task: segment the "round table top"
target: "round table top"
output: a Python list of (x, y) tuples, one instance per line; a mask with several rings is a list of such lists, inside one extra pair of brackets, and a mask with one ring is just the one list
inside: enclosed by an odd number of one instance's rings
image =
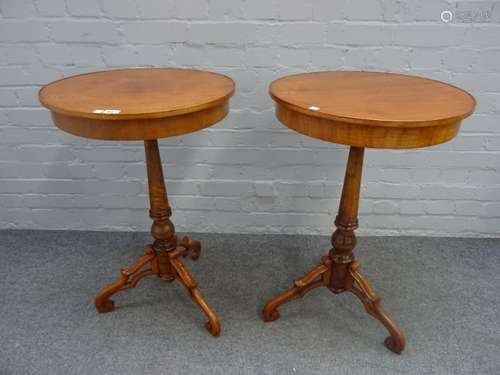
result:
[[(420, 147), (443, 142), (456, 135), (460, 121), (470, 115), (475, 107), (475, 100), (469, 93), (452, 85), (429, 79), (401, 74), (357, 71), (333, 71), (300, 74), (288, 76), (272, 82), (269, 93), (277, 103), (278, 118), (288, 126), (302, 133), (328, 141), (367, 147), (397, 148)], [(410, 139), (407, 143), (403, 136), (415, 136), (419, 131), (427, 140)], [(451, 132), (453, 124), (457, 131), (438, 135), (447, 127)], [(378, 136), (375, 140), (366, 138), (373, 135)], [(345, 139), (346, 132), (351, 134)], [(398, 140), (389, 140), (398, 136)], [(440, 127), (433, 130), (429, 127)], [(307, 127), (304, 122), (309, 122)], [(423, 128), (418, 130), (411, 128)]]
[[(52, 112), (56, 125), (71, 133), (86, 137), (104, 139), (150, 139), (190, 132), (210, 125), (220, 120), (221, 113), (225, 107), (224, 117), (227, 112), (227, 102), (234, 92), (234, 82), (226, 76), (210, 72), (188, 69), (158, 68), (135, 68), (94, 72), (73, 76), (50, 83), (40, 90), (39, 97), (42, 104)], [(186, 120), (199, 121), (205, 125), (194, 129), (195, 125), (188, 121), (183, 132), (178, 126), (172, 134), (167, 128)], [(65, 124), (71, 120), (73, 124)], [(189, 114), (199, 114), (190, 117)]]

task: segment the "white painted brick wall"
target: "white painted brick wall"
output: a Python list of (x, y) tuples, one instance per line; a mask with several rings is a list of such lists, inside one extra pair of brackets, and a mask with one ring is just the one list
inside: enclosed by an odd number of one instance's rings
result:
[[(143, 149), (140, 142), (108, 142), (87, 140), (67, 135), (54, 127), (47, 111), (39, 106), (36, 92), (45, 83), (68, 75), (100, 69), (140, 65), (193, 67), (221, 72), (234, 78), (238, 87), (227, 119), (213, 128), (189, 135), (161, 140), (161, 149), (176, 226), (180, 231), (254, 232), (329, 234), (332, 230), (348, 148), (299, 136), (278, 123), (273, 114), (273, 104), (267, 93), (269, 81), (290, 73), (327, 69), (367, 69), (410, 73), (448, 81), (469, 90), (478, 100), (477, 112), (466, 122), (459, 137), (448, 144), (419, 150), (400, 151), (372, 150), (367, 151), (360, 212), (361, 234), (390, 234), (500, 236), (500, 1), (324, 0), (0, 0), (0, 228), (30, 228), (148, 230), (149, 226)], [(450, 9), (457, 17), (448, 25), (440, 20), (441, 11)]]

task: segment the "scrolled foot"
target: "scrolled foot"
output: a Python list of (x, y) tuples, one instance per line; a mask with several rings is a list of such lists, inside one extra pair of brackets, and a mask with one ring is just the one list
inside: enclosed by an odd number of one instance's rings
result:
[(266, 322), (270, 322), (279, 319), (280, 315), (278, 310), (272, 306), (267, 306), (270, 304), (266, 304), (266, 305), (263, 311), (263, 320)]
[(118, 292), (135, 287), (141, 278), (150, 275), (157, 274), (156, 270), (152, 268), (140, 271), (147, 264), (151, 262), (155, 259), (156, 254), (148, 247), (146, 250), (146, 255), (139, 258), (129, 267), (121, 270), (121, 274), (117, 281), (101, 290), (96, 296), (95, 301), (95, 307), (99, 313), (106, 313), (114, 310), (114, 302), (109, 298), (113, 295)]
[(390, 336), (385, 339), (384, 343), (387, 348), (393, 352), (397, 354), (401, 354), (405, 347), (404, 337), (402, 342), (400, 338), (396, 339), (394, 337)]
[(214, 319), (216, 320), (206, 322), (205, 326), (208, 331), (213, 335), (211, 336), (217, 337), (220, 335), (221, 327), (219, 322), (218, 319)]
[(114, 302), (114, 301), (107, 299), (109, 300), (102, 301), (102, 302), (96, 300), (95, 304), (96, 310), (97, 308), (98, 313), (106, 313), (111, 312), (115, 309)]
[(189, 254), (192, 260), (198, 260), (200, 256), (201, 252), (201, 244), (199, 241), (190, 239), (187, 235), (182, 238), (183, 239), (177, 238), (177, 245), (185, 249), (182, 251), (182, 255), (185, 257)]
[(190, 251), (191, 249), (191, 253), (190, 256), (192, 260), (198, 260), (201, 254), (201, 245), (199, 241), (192, 240), (191, 246)]

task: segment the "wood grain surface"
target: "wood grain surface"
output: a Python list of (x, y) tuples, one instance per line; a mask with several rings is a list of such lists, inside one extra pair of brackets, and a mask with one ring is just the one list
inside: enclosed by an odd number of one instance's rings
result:
[(408, 127), (437, 125), (463, 119), (473, 112), (475, 105), (475, 100), (469, 93), (454, 86), (437, 81), (419, 77), (390, 73), (355, 71), (334, 71), (301, 74), (284, 77), (273, 82), (270, 87), (270, 95), (281, 104), (290, 106), (314, 116), (350, 123), (361, 123), (365, 125)]
[(39, 95), (41, 103), (51, 111), (55, 124), (64, 131), (83, 137), (108, 140), (150, 140), (182, 134), (202, 129), (219, 121), (225, 117), (229, 110), (228, 102), (234, 91), (234, 82), (229, 78), (220, 74), (188, 69), (149, 68), (102, 71), (74, 76), (50, 83), (41, 89)]
[[(213, 106), (228, 99), (234, 91), (234, 83), (230, 78), (216, 73), (187, 69), (153, 68), (141, 68), (104, 71), (73, 76), (50, 83), (40, 90), (40, 100), (44, 106), (55, 112), (80, 117), (106, 119), (121, 119), (156, 118), (179, 115), (193, 112)], [(115, 109), (121, 111), (116, 114), (103, 114), (94, 112), (100, 109)]]
[(423, 147), (445, 142), (455, 137), (459, 129), (461, 121), (472, 113), (475, 107), (475, 99), (465, 91), (454, 86), (425, 78), (389, 73), (353, 71), (335, 71), (300, 74), (284, 77), (273, 82), (270, 87), (270, 95), (277, 103), (276, 114), (281, 122), (300, 133), (327, 141), (361, 147), (386, 148), (408, 148)]

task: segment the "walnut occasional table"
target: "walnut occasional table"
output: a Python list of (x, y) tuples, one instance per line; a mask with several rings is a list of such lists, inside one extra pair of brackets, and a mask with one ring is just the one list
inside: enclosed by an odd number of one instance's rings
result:
[(60, 129), (75, 135), (94, 139), (123, 141), (144, 140), (150, 203), (150, 216), (153, 220), (151, 231), (154, 241), (145, 247), (145, 254), (128, 267), (121, 270), (121, 275), (116, 282), (102, 289), (95, 298), (95, 305), (98, 312), (103, 313), (114, 310), (114, 304), (110, 297), (117, 292), (135, 287), (141, 278), (154, 274), (166, 281), (179, 280), (208, 318), (207, 328), (214, 337), (220, 334), (219, 320), (200, 292), (194, 279), (182, 259), (188, 255), (195, 261), (200, 255), (200, 243), (187, 237), (181, 238), (176, 237), (174, 226), (170, 219), (171, 209), (168, 202), (157, 139), (188, 133), (208, 127), (223, 119), (229, 111), (228, 102), (234, 91), (234, 82), (229, 78), (219, 74), (187, 69), (127, 69), (97, 72), (70, 77), (49, 84), (41, 89), (39, 95), (41, 103), (51, 111), (53, 121)]
[(386, 73), (337, 71), (293, 75), (274, 81), (270, 87), (270, 94), (276, 102), (276, 115), (282, 123), (301, 134), (331, 142), (349, 145), (350, 149), (338, 214), (335, 221), (336, 229), (331, 237), (332, 247), (328, 255), (323, 257), (321, 264), (304, 276), (296, 280), (293, 287), (268, 302), (263, 311), (264, 321), (272, 321), (279, 318), (278, 307), (284, 303), (302, 296), (309, 291), (319, 287), (326, 287), (336, 294), (348, 291), (360, 299), (368, 313), (380, 321), (391, 334), (385, 341), (386, 347), (398, 354), (405, 348), (405, 339), (401, 330), (380, 306), (381, 299), (374, 291), (359, 271), (359, 264), (354, 258), (353, 253), (356, 243), (354, 231), (359, 226), (357, 218), (364, 151), (365, 147), (397, 149), (424, 147), (445, 142), (456, 136), (462, 120), (471, 114), (475, 107), (475, 100), (470, 94), (456, 87), (433, 80), (410, 76)]

